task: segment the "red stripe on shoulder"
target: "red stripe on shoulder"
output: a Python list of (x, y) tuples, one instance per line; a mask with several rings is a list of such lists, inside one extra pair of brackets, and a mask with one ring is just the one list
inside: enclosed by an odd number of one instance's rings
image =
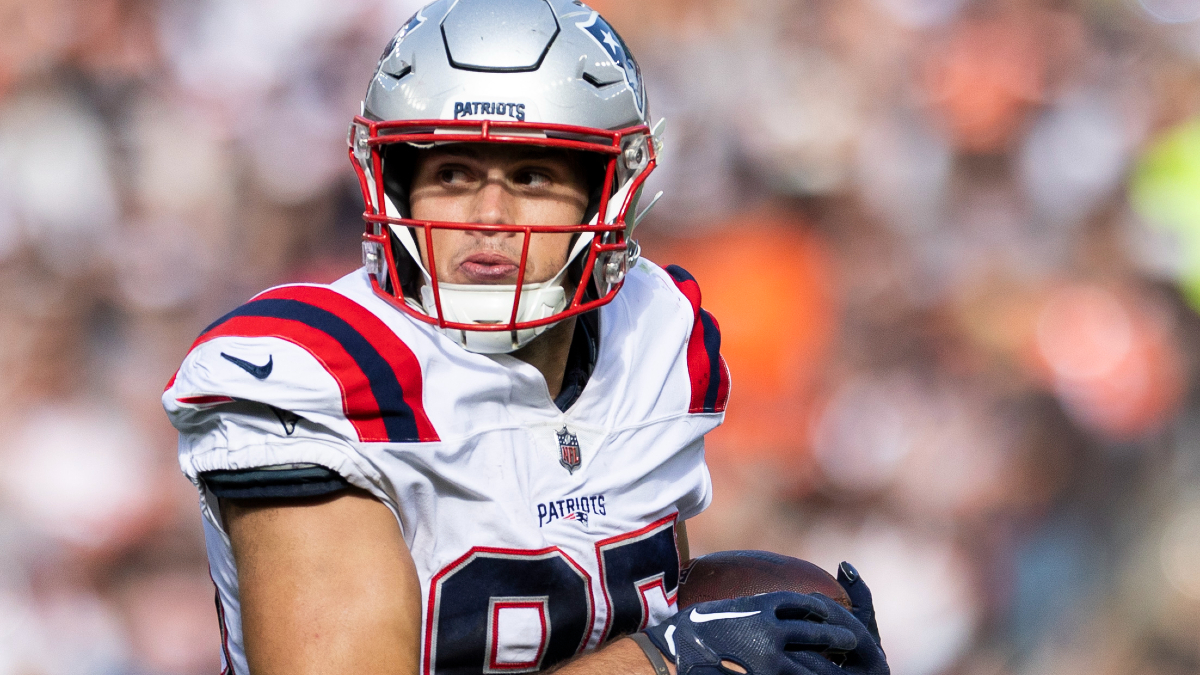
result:
[(671, 265), (665, 269), (679, 290), (690, 303), (693, 311), (693, 325), (687, 348), (687, 363), (691, 386), (690, 413), (704, 413), (723, 412), (727, 406), (730, 384), (728, 367), (720, 353), (720, 330), (716, 318), (701, 308), (701, 291), (698, 283), (692, 275), (679, 266)]
[(387, 442), (388, 435), (382, 419), (371, 411), (379, 410), (368, 379), (340, 343), (325, 333), (299, 321), (266, 317), (245, 316), (231, 318), (197, 340), (196, 346), (220, 337), (273, 337), (293, 343), (310, 353), (336, 380), (341, 392), (343, 412), (354, 427), (361, 442)]
[(287, 299), (301, 301), (333, 313), (356, 329), (388, 363), (403, 391), (404, 402), (411, 408), (421, 441), (439, 441), (438, 436), (423, 407), (423, 377), (420, 364), (412, 350), (378, 317), (361, 305), (340, 293), (324, 287), (308, 286), (286, 286), (262, 293), (254, 299)]
[(703, 326), (698, 313), (688, 342), (687, 355), (688, 370), (691, 383), (691, 399), (689, 407), (689, 413), (705, 412), (705, 400), (709, 387), (712, 369), (709, 354), (705, 347), (705, 335)]
[(664, 269), (671, 277), (676, 286), (688, 300), (692, 307), (693, 314), (696, 314), (700, 311), (702, 298), (700, 288), (698, 283), (692, 275), (682, 268), (676, 265), (671, 265)]

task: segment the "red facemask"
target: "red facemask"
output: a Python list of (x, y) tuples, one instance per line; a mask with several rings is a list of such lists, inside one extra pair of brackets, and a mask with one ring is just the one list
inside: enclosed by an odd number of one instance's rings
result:
[[(429, 120), (373, 121), (358, 115), (350, 128), (350, 157), (360, 181), (365, 205), (364, 263), (376, 292), (399, 310), (420, 321), (434, 325), (472, 351), (491, 353), (513, 351), (561, 320), (599, 307), (613, 300), (637, 254), (636, 242), (627, 241), (628, 213), (635, 207), (645, 180), (655, 167), (658, 148), (649, 128), (643, 125), (615, 131), (566, 125), (484, 120)], [(604, 179), (590, 210), (598, 215), (579, 225), (522, 225), (424, 221), (407, 218), (407, 203), (397, 204), (385, 189), (384, 156), (387, 146), (401, 142), (418, 146), (437, 143), (490, 143), (547, 147), (590, 153), (604, 161)], [(437, 229), (501, 232), (525, 235), (515, 285), (494, 287), (442, 284), (437, 277), (433, 233)], [(575, 233), (567, 266), (552, 282), (561, 284), (566, 268), (572, 268), (575, 287), (565, 294), (554, 288), (549, 296), (541, 285), (525, 284), (530, 238), (533, 233)], [(429, 260), (422, 262), (415, 237), (423, 238)], [(536, 306), (533, 298), (557, 297)], [(402, 278), (401, 271), (415, 269), (418, 273)]]

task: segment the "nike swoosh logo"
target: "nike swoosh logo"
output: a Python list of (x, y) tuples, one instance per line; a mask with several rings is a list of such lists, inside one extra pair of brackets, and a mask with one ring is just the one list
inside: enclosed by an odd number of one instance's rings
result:
[(711, 621), (728, 619), (743, 618), (756, 615), (761, 613), (761, 611), (743, 612), (720, 612), (703, 614), (694, 609), (688, 618), (694, 623), (702, 623)]
[(239, 358), (231, 356), (221, 352), (222, 357), (243, 369), (257, 379), (264, 380), (271, 374), (273, 367), (273, 356), (269, 356), (267, 364), (259, 366)]

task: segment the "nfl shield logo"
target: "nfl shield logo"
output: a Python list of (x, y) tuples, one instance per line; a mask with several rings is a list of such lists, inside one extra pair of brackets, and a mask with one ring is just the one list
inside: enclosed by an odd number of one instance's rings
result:
[(565, 425), (562, 430), (556, 432), (560, 449), (560, 464), (572, 474), (577, 469), (581, 466), (581, 456), (579, 443), (576, 435), (569, 432)]

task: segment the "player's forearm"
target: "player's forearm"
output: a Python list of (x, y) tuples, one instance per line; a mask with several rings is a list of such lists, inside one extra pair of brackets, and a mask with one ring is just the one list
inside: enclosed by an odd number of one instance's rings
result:
[[(588, 653), (572, 660), (552, 670), (555, 675), (655, 675), (655, 670), (642, 650), (632, 639), (621, 638), (596, 651)], [(667, 667), (671, 675), (676, 675), (674, 664), (667, 660)]]

